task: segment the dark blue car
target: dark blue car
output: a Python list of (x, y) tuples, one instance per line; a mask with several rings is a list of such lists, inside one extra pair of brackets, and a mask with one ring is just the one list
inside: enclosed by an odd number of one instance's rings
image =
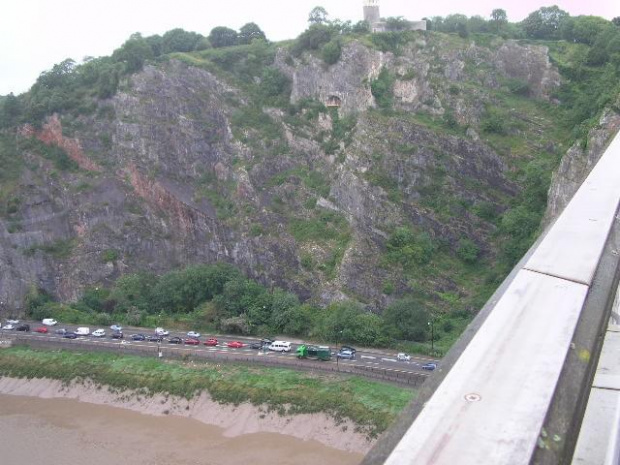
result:
[(75, 339), (79, 336), (74, 332), (66, 332), (63, 336), (64, 338), (71, 339)]
[(146, 336), (142, 334), (135, 334), (131, 335), (132, 340), (137, 341), (144, 341), (146, 338)]

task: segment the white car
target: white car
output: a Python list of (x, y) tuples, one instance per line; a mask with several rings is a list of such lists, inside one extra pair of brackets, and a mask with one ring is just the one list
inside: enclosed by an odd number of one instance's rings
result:
[(409, 362), (411, 357), (410, 356), (409, 354), (403, 353), (399, 353), (397, 356), (397, 361)]
[(16, 327), (12, 324), (8, 323), (7, 325), (6, 323), (2, 329), (9, 330), (14, 330), (15, 328)]
[(167, 336), (169, 335), (169, 331), (167, 331), (163, 328), (159, 327), (155, 329), (155, 334), (158, 336)]
[(8, 319), (7, 318), (6, 323), (13, 325), (19, 324), (20, 320), (12, 319)]
[(122, 331), (122, 326), (121, 326), (117, 324), (114, 324), (110, 326), (110, 329), (113, 331), (118, 332)]
[(202, 335), (200, 333), (193, 331), (191, 331), (187, 333), (187, 336), (191, 338), (198, 338)]
[(42, 320), (42, 324), (46, 326), (53, 326), (57, 324), (57, 321), (54, 319), (50, 318), (46, 318)]
[(106, 333), (104, 329), (98, 329), (92, 332), (92, 336), (97, 337), (104, 337)]

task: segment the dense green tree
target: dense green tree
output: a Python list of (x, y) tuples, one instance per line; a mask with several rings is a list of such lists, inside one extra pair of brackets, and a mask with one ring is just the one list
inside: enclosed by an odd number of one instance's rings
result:
[(391, 108), (393, 100), (393, 88), (395, 80), (394, 76), (384, 67), (380, 72), (376, 79), (371, 81), (371, 92), (377, 104), (380, 108), (387, 109)]
[(409, 29), (411, 24), (408, 20), (401, 16), (396, 17), (390, 17), (386, 19), (386, 30), (391, 31), (404, 31)]
[(193, 51), (197, 43), (203, 36), (195, 32), (186, 31), (180, 28), (176, 28), (165, 33), (162, 38), (162, 53), (181, 52), (188, 52)]
[(116, 302), (116, 311), (127, 311), (132, 308), (136, 308), (140, 311), (153, 311), (151, 303), (151, 297), (152, 291), (157, 282), (156, 276), (151, 273), (136, 273), (122, 276), (117, 279), (111, 292), (109, 298)]
[(303, 52), (307, 50), (316, 50), (320, 48), (331, 40), (334, 34), (334, 32), (332, 28), (326, 25), (320, 24), (313, 24), (297, 38), (293, 46), (292, 51), (293, 54), (298, 56)]
[(417, 233), (407, 227), (398, 227), (390, 236), (386, 244), (388, 257), (391, 261), (399, 263), (406, 267), (417, 265), (425, 264), (430, 261), (435, 250), (435, 246), (427, 233)]
[(271, 325), (277, 332), (283, 332), (286, 327), (290, 325), (290, 321), (294, 318), (298, 307), (300, 306), (299, 301), (296, 295), (278, 288), (273, 291), (272, 297), (271, 310), (272, 308), (271, 319), (272, 317)]
[(345, 342), (370, 346), (376, 344), (381, 337), (381, 322), (380, 317), (364, 310), (357, 302), (349, 301), (331, 303), (325, 310), (319, 324), (320, 328), (319, 331), (322, 338), (332, 341), (341, 343)]
[(207, 37), (202, 37), (196, 44), (194, 49), (195, 51), (199, 51), (206, 50), (212, 48), (211, 44), (208, 39)]
[(428, 340), (429, 334), (429, 322), (431, 318), (430, 314), (417, 299), (408, 298), (397, 301), (389, 305), (383, 313), (383, 320), (387, 334), (398, 340), (404, 340), (422, 342)]
[(485, 33), (492, 32), (491, 26), (489, 24), (483, 17), (476, 15), (478, 16), (473, 16), (469, 18), (466, 25), (468, 32), (473, 33)]
[(313, 8), (309, 14), (308, 21), (311, 25), (321, 25), (327, 23), (327, 19), (328, 15), (327, 11), (321, 6), (318, 6)]
[(157, 57), (164, 53), (163, 48), (164, 48), (163, 44), (163, 40), (162, 36), (158, 35), (153, 35), (145, 38), (146, 42), (150, 46), (153, 53), (154, 57)]
[(112, 59), (115, 61), (124, 63), (126, 73), (133, 73), (141, 70), (145, 62), (150, 59), (154, 58), (154, 54), (152, 49), (148, 42), (142, 37), (140, 33), (135, 33), (118, 49), (113, 52)]
[(335, 64), (340, 58), (342, 50), (341, 43), (339, 39), (335, 38), (323, 46), (321, 50), (321, 56), (324, 62), (329, 65)]
[(521, 205), (505, 212), (501, 219), (500, 230), (504, 238), (504, 243), (502, 249), (503, 258), (508, 266), (513, 266), (525, 253), (533, 242), (534, 236), (540, 223), (542, 213), (528, 209), (525, 205)]
[(262, 95), (268, 103), (277, 105), (281, 103), (288, 103), (288, 98), (290, 94), (292, 84), (289, 77), (276, 68), (266, 68), (262, 74), (259, 88)]
[(559, 39), (563, 22), (569, 18), (569, 14), (555, 5), (550, 7), (542, 7), (529, 15), (521, 22), (521, 26), (528, 38), (539, 39)]
[(264, 33), (256, 23), (251, 22), (242, 26), (239, 31), (238, 38), (240, 44), (251, 44), (252, 40), (257, 39), (266, 40), (266, 37)]
[(457, 255), (460, 259), (466, 263), (474, 263), (477, 261), (479, 253), (479, 248), (472, 240), (467, 238), (462, 238), (464, 239), (459, 240), (457, 251)]
[(37, 81), (37, 85), (50, 89), (62, 87), (65, 88), (71, 87), (74, 82), (75, 76), (74, 72), (76, 64), (74, 60), (69, 58), (53, 66), (51, 70), (42, 72)]
[(0, 98), (0, 128), (5, 128), (17, 125), (21, 118), (23, 110), (22, 104), (19, 98), (10, 93), (6, 96)]
[(238, 36), (237, 32), (232, 29), (225, 27), (220, 26), (212, 29), (208, 37), (209, 41), (214, 48), (218, 48), (232, 46), (237, 45), (238, 41)]
[[(322, 315), (321, 309), (318, 309), (307, 304), (291, 307), (282, 320), (283, 325), (281, 333), (288, 334), (295, 336), (305, 336), (312, 335), (313, 328), (317, 326), (316, 320), (320, 319)], [(280, 327), (278, 323), (274, 327), (275, 331)]]
[(360, 21), (352, 25), (351, 32), (357, 34), (365, 34), (370, 32), (370, 24), (366, 21)]
[(620, 27), (620, 15), (619, 17), (615, 17), (612, 19), (612, 23), (616, 26)]
[(440, 24), (440, 31), (448, 33), (459, 33), (462, 29), (467, 27), (468, 18), (462, 14), (452, 14), (447, 16)]
[(508, 22), (508, 19), (506, 11), (502, 9), (494, 9), (491, 13), (491, 20), (495, 32), (498, 33), (505, 27)]
[(608, 30), (613, 28), (613, 25), (608, 21), (602, 18), (595, 16), (581, 16), (574, 18), (568, 18), (563, 22), (562, 29), (562, 38), (569, 41), (593, 45), (596, 41), (599, 35), (603, 34)]

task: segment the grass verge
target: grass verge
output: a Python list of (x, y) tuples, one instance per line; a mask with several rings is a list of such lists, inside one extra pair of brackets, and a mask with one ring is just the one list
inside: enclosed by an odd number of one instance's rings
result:
[(99, 385), (105, 385), (118, 389), (147, 390), (150, 395), (159, 393), (180, 396), (189, 399), (206, 390), (214, 400), (222, 404), (238, 405), (245, 402), (258, 406), (264, 406), (281, 414), (326, 413), (338, 421), (348, 418), (357, 424), (356, 430), (370, 437), (375, 437), (386, 429), (395, 419), (398, 414), (415, 396), (416, 391), (355, 377), (343, 377), (300, 372), (287, 369), (243, 366), (239, 364), (224, 364), (195, 362), (187, 363), (105, 353), (86, 353), (70, 351), (44, 351), (21, 347), (0, 350), (0, 375), (18, 378), (46, 378), (59, 380), (66, 383), (88, 379)]

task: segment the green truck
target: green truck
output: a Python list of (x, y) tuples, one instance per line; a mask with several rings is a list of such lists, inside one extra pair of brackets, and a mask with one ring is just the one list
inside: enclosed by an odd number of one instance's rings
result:
[(326, 346), (306, 345), (300, 345), (297, 350), (297, 357), (301, 359), (308, 358), (312, 358), (320, 360), (325, 361), (331, 360), (331, 352), (330, 348)]

